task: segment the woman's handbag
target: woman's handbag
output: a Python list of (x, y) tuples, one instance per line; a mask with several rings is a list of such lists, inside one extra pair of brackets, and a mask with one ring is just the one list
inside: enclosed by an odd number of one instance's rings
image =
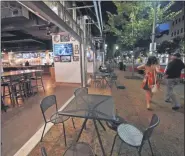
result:
[(157, 80), (156, 75), (156, 71), (154, 71), (154, 78), (155, 84), (152, 86), (151, 91), (152, 93), (156, 93), (158, 90), (157, 82), (156, 78)]

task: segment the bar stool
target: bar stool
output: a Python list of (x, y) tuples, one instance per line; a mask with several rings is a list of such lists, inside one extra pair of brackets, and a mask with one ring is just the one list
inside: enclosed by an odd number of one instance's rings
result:
[(12, 103), (13, 103), (12, 98), (11, 87), (10, 82), (7, 78), (3, 77), (1, 77), (1, 86), (3, 90), (1, 93), (1, 97), (3, 100), (4, 101), (6, 97), (9, 97), (11, 102)]
[(33, 77), (32, 73), (27, 73), (23, 75), (23, 81), (22, 79), (23, 84), (23, 88), (24, 92), (26, 98), (30, 96), (31, 95), (33, 95), (33, 91), (32, 87), (33, 89), (32, 85), (31, 80), (32, 82), (32, 75)]
[[(36, 82), (36, 86), (32, 86), (32, 88), (36, 88), (35, 87), (37, 88), (37, 92), (39, 87), (43, 88), (43, 89), (45, 93), (45, 90), (42, 78), (42, 73), (43, 75), (42, 71), (36, 71), (35, 74), (35, 76), (30, 79), (37, 81)], [(38, 80), (42, 81), (41, 82), (41, 85), (38, 85)]]
[(23, 99), (21, 100), (24, 101), (24, 97), (23, 95), (24, 89), (23, 85), (24, 85), (22, 77), (22, 75), (14, 75), (10, 77), (10, 84), (12, 93), (13, 101), (14, 101), (13, 104), (15, 104), (15, 101), (13, 100), (16, 100), (16, 103), (19, 104), (18, 101), (19, 98)]

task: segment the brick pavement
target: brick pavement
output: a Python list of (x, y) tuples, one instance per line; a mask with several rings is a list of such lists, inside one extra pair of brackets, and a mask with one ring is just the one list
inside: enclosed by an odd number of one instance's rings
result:
[[(129, 73), (121, 71), (116, 71), (118, 78), (118, 83), (126, 86), (126, 90), (118, 90), (115, 88), (113, 88), (112, 93), (117, 111), (119, 115), (123, 117), (127, 122), (136, 126), (141, 130), (144, 130), (148, 125), (150, 121), (152, 114), (154, 113), (158, 115), (160, 119), (160, 123), (158, 127), (154, 130), (151, 140), (155, 156), (182, 156), (184, 153), (184, 113), (183, 109), (179, 111), (175, 111), (171, 110), (171, 105), (167, 104), (163, 101), (163, 92), (159, 92), (154, 96), (152, 106), (154, 111), (147, 111), (144, 96), (144, 91), (140, 88), (141, 80), (127, 79), (123, 77)], [(59, 129), (55, 125), (46, 135), (43, 143), (39, 143), (35, 148), (30, 154), (29, 156), (40, 156), (40, 147), (45, 146), (49, 156), (53, 156), (62, 155), (62, 154), (66, 148), (64, 146), (63, 134)], [(89, 143), (92, 147), (94, 151), (98, 156), (102, 156), (101, 152), (96, 135), (92, 122), (88, 121), (87, 130), (83, 132), (82, 137), (80, 141), (84, 141)], [(107, 155), (109, 155), (115, 132), (111, 130), (106, 127), (106, 132), (101, 129), (100, 131), (104, 146), (106, 150)], [(67, 135), (68, 145), (74, 141), (74, 139), (79, 131), (79, 129), (83, 120), (81, 119), (75, 119), (75, 123), (77, 123), (77, 130), (73, 130), (72, 125), (70, 121), (67, 122)], [(137, 156), (137, 150), (124, 144), (123, 143), (122, 150), (122, 155), (127, 156)], [(151, 155), (148, 144), (146, 143), (142, 152), (142, 156), (149, 156)], [(113, 154), (113, 156), (117, 156), (117, 153), (120, 143), (119, 139), (116, 143)], [(105, 91), (102, 92), (105, 94)]]

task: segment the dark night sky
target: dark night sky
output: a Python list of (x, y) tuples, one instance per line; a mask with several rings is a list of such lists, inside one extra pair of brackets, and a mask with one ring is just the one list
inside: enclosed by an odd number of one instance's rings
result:
[[(107, 23), (108, 19), (108, 17), (106, 11), (108, 11), (114, 14), (116, 14), (116, 7), (113, 3), (112, 1), (102, 1), (101, 4), (102, 14), (102, 18), (104, 23)], [(83, 14), (88, 14), (86, 13), (90, 14), (91, 18), (95, 20), (93, 21), (97, 21), (95, 14), (95, 12), (94, 8), (91, 8), (92, 11), (91, 11), (88, 9), (81, 9), (81, 10)], [(116, 36), (115, 38), (112, 34), (108, 33), (106, 35), (106, 42), (109, 44), (115, 44), (116, 42)], [(181, 9), (182, 9), (183, 5), (183, 1), (179, 1), (174, 3), (176, 4), (170, 9), (173, 11), (177, 11)], [(78, 6), (91, 5), (93, 5), (93, 2), (91, 1), (87, 1), (81, 2), (83, 1), (77, 1)], [(96, 26), (93, 26), (92, 30), (94, 35), (98, 35), (99, 33), (99, 31)], [(160, 2), (162, 6), (164, 6), (170, 2), (168, 1), (163, 2), (165, 1), (161, 2)]]

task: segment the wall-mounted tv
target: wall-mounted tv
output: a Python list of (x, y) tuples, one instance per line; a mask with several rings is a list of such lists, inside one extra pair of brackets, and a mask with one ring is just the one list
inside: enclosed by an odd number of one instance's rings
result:
[(66, 43), (64, 44), (54, 44), (53, 47), (53, 51), (55, 56), (69, 56), (73, 55), (73, 44), (71, 43)]

